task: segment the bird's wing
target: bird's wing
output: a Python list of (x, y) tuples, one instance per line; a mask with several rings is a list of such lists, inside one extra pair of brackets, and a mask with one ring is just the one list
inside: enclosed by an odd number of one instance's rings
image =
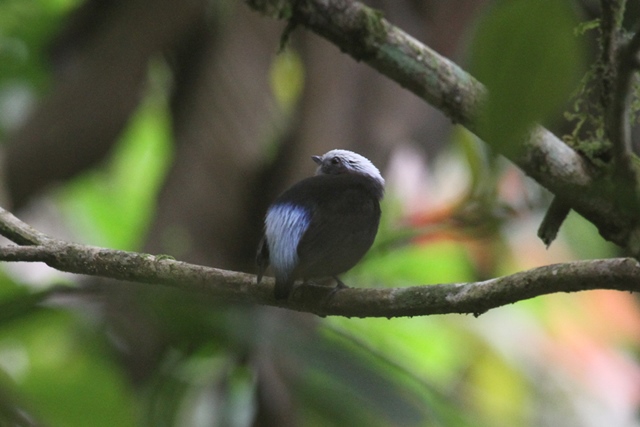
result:
[(298, 245), (298, 253), (299, 261), (298, 270), (300, 274), (310, 277), (339, 274), (349, 269), (363, 256), (373, 243), (378, 227), (380, 215), (379, 201), (371, 195), (354, 186), (344, 185), (337, 185), (332, 188), (331, 197), (324, 197), (319, 200), (311, 221), (308, 226)]

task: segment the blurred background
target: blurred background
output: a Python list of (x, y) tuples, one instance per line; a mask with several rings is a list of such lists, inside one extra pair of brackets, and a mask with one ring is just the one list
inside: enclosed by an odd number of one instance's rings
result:
[[(184, 261), (252, 273), (266, 207), (283, 189), (316, 170), (310, 156), (339, 147), (367, 155), (382, 171), (388, 183), (380, 231), (372, 251), (343, 280), (351, 286), (384, 287), (481, 280), (552, 263), (620, 255), (616, 248), (602, 240), (594, 227), (573, 212), (548, 251), (535, 234), (551, 196), (462, 128), (416, 97), (303, 28), (296, 29), (283, 52), (277, 52), (285, 23), (261, 16), (239, 0), (1, 0), (0, 5), (0, 107), (1, 205), (45, 233), (81, 243), (168, 255)], [(633, 294), (601, 291), (546, 296), (496, 309), (478, 317), (457, 315), (393, 319), (323, 318), (273, 308), (237, 305), (160, 287), (67, 275), (38, 264), (3, 264), (0, 273), (0, 426), (640, 426), (640, 309)], [(491, 15), (495, 2), (484, 0), (370, 0), (367, 4), (383, 11), (386, 18), (443, 55), (466, 67), (475, 33)], [(599, 1), (567, 1), (577, 22), (599, 17)], [(560, 136), (567, 128), (560, 111), (547, 121)], [(637, 22), (640, 5), (629, 1), (626, 20)], [(583, 36), (595, 56), (593, 31)], [(546, 20), (544, 7), (535, 19)]]

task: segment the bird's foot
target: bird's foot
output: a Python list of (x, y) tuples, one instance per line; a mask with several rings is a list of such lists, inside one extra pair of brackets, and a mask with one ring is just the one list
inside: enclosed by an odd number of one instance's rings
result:
[(350, 288), (336, 276), (333, 276), (333, 278), (336, 282), (336, 286), (329, 292), (325, 299), (325, 302), (330, 301), (334, 296), (337, 292), (343, 289), (347, 289)]

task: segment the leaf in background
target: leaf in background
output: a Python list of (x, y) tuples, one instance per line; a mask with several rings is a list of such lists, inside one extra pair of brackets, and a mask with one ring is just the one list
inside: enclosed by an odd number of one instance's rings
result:
[(49, 78), (48, 67), (44, 62), (48, 56), (43, 53), (51, 42), (52, 36), (58, 28), (69, 10), (78, 5), (81, 0), (2, 0), (0, 4), (0, 88), (5, 83), (11, 83), (17, 80), (27, 81), (39, 90), (44, 89)]
[(14, 382), (17, 396), (27, 399), (29, 409), (39, 418), (47, 420), (47, 425), (54, 427), (79, 427), (90, 425), (97, 427), (133, 426), (135, 418), (135, 401), (123, 374), (105, 355), (100, 340), (95, 337), (94, 333), (85, 329), (84, 320), (58, 310), (42, 309), (36, 313), (4, 325), (0, 330), (0, 367)]
[(63, 207), (76, 230), (86, 242), (96, 245), (128, 250), (138, 249), (146, 231), (147, 226), (155, 208), (155, 199), (167, 169), (171, 156), (170, 118), (164, 94), (152, 91), (131, 120), (129, 127), (122, 136), (109, 164), (101, 169), (91, 171), (75, 179), (62, 190), (60, 199)]
[(270, 72), (270, 84), (275, 98), (281, 108), (287, 113), (291, 113), (302, 93), (304, 85), (304, 66), (302, 60), (298, 54), (291, 49), (286, 49), (275, 57), (272, 64)]
[[(414, 370), (399, 361), (393, 347), (376, 350), (358, 335), (340, 331), (335, 328), (324, 328), (321, 335), (315, 338), (310, 346), (308, 337), (295, 337), (296, 347), (293, 352), (305, 362), (305, 370), (297, 387), (296, 399), (300, 400), (305, 411), (306, 425), (327, 425), (330, 421), (334, 425), (399, 426), (450, 426), (461, 427), (483, 425), (474, 421), (465, 408), (465, 403), (446, 393), (447, 388), (430, 382), (431, 375)], [(398, 325), (394, 322), (385, 321), (391, 327)], [(364, 325), (373, 319), (367, 319), (359, 322)], [(424, 322), (412, 322), (416, 326), (424, 325)], [(288, 333), (300, 333), (289, 327)], [(422, 352), (422, 358), (428, 357), (428, 353)]]
[(480, 415), (478, 418), (485, 420), (495, 427), (504, 427), (520, 425), (526, 425), (531, 416), (531, 390), (523, 371), (508, 363), (498, 354), (488, 348), (484, 351), (475, 351), (477, 359), (471, 367), (467, 380), (470, 383), (468, 387), (469, 397), (474, 403)]
[(465, 350), (469, 344), (465, 333), (462, 334), (454, 316), (440, 316), (428, 318), (396, 318), (391, 321), (387, 319), (350, 319), (339, 317), (331, 317), (324, 322), (322, 331), (329, 331), (333, 334), (356, 337), (370, 352), (385, 355), (390, 361), (401, 366), (416, 377), (427, 378), (436, 385), (444, 388), (454, 381), (459, 371), (467, 364), (470, 353)]
[(496, 178), (493, 169), (495, 169), (495, 157), (490, 148), (471, 132), (462, 126), (454, 126), (451, 139), (459, 150), (461, 156), (464, 160), (470, 175), (470, 183), (471, 187), (469, 191), (470, 194), (487, 196), (487, 193), (495, 193), (496, 189)]
[(554, 0), (509, 0), (498, 2), (480, 22), (471, 49), (471, 67), (473, 74), (489, 89), (489, 98), (478, 124), (478, 133), (484, 139), (500, 146), (503, 152), (516, 154), (524, 136), (533, 123), (544, 120), (559, 109), (568, 98), (576, 83), (583, 63), (583, 46), (574, 33), (577, 21), (569, 2)]
[(309, 334), (308, 329), (290, 327), (286, 329), (288, 336), (282, 341), (290, 343), (288, 358), (298, 361), (297, 366), (303, 366), (304, 370), (298, 377), (295, 385), (295, 395), (298, 405), (313, 422), (307, 423), (313, 425), (327, 425), (328, 421), (335, 425), (400, 426), (441, 425), (433, 422), (433, 416), (417, 390), (403, 383), (402, 374), (395, 372), (392, 366), (374, 358), (357, 348), (348, 348), (340, 341)]
[(60, 26), (69, 10), (79, 4), (81, 0), (1, 0), (0, 5), (0, 138), (22, 124), (39, 94), (48, 88), (50, 78), (48, 56), (45, 52), (51, 43), (52, 36)]
[(4, 271), (0, 270), (0, 331), (7, 325), (11, 325), (14, 321), (18, 321), (22, 318), (42, 310), (42, 303), (54, 292), (54, 288), (50, 287), (43, 290), (32, 290), (25, 286), (21, 285), (10, 278)]
[(473, 267), (466, 248), (463, 243), (452, 241), (435, 241), (422, 245), (412, 245), (398, 248), (378, 256), (368, 257), (350, 272), (349, 276), (345, 276), (346, 283), (350, 283), (348, 277), (352, 277), (361, 283), (365, 283), (370, 286), (376, 283), (380, 283), (390, 286), (444, 283), (472, 281), (474, 277)]

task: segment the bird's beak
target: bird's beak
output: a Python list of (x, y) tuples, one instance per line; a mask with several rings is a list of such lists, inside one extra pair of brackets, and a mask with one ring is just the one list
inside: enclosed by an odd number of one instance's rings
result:
[(311, 156), (312, 159), (316, 164), (321, 165), (322, 163), (322, 157), (320, 156)]

